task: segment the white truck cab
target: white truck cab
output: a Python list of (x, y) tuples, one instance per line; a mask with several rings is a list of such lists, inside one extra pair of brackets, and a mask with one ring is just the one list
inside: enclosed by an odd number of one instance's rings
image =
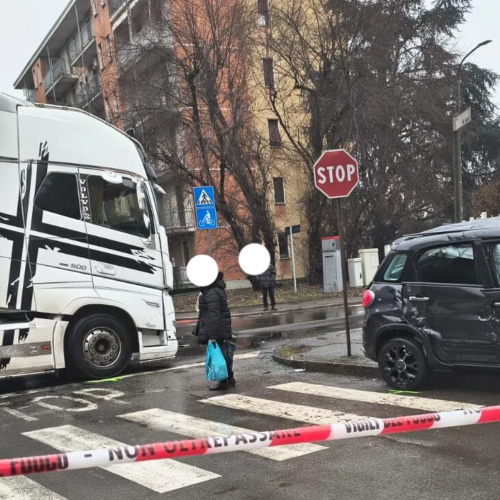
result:
[(163, 191), (154, 184), (156, 177), (139, 143), (115, 127), (81, 110), (33, 104), (0, 93), (0, 376), (12, 375), (71, 368), (88, 378), (116, 377), (132, 360), (146, 361), (175, 357), (178, 347), (172, 298), (173, 276), (166, 233), (159, 222), (155, 191)]

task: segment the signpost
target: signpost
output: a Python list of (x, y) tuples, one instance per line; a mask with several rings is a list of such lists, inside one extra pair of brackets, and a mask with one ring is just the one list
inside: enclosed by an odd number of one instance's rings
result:
[(348, 153), (344, 150), (328, 150), (323, 153), (314, 165), (314, 180), (316, 188), (321, 191), (324, 195), (331, 199), (336, 199), (338, 219), (342, 273), (344, 307), (346, 331), (347, 351), (348, 356), (351, 356), (351, 346), (349, 322), (349, 313), (347, 296), (346, 275), (347, 273), (344, 246), (344, 236), (341, 211), (341, 198), (348, 197), (357, 185), (359, 181), (359, 173), (357, 161)]
[(300, 233), (301, 228), (300, 225), (297, 225), (293, 226), (285, 227), (285, 233), (288, 233), (290, 237), (291, 244), (292, 262), (292, 269), (294, 285), (294, 293), (297, 294), (296, 272), (295, 261), (294, 247), (293, 234)]
[(471, 120), (471, 109), (469, 106), (469, 108), (458, 116), (453, 118), (453, 131), (457, 131), (464, 126), (468, 124)]
[[(212, 186), (203, 186), (199, 187), (194, 187), (193, 190), (197, 230), (205, 230), (216, 229), (218, 228), (217, 215), (215, 205), (215, 201), (214, 190)], [(211, 249), (210, 232), (207, 230), (207, 251), (208, 255), (211, 255)]]

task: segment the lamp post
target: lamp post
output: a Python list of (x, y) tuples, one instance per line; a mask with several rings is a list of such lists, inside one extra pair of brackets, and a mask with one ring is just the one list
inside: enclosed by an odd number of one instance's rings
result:
[[(461, 222), (463, 219), (463, 198), (462, 165), (461, 130), (458, 126), (455, 132), (455, 171), (454, 188), (455, 214), (455, 222)], [(479, 44), (463, 57), (458, 67), (457, 74), (457, 118), (461, 113), (461, 69), (466, 59), (478, 49), (492, 42), (492, 40), (487, 40)]]

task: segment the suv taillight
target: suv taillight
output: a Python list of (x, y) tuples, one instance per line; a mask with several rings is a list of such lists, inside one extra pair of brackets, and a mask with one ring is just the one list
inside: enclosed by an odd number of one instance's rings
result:
[(363, 293), (362, 300), (362, 304), (364, 308), (367, 308), (371, 306), (374, 301), (375, 297), (375, 295), (373, 291), (369, 290), (365, 290)]

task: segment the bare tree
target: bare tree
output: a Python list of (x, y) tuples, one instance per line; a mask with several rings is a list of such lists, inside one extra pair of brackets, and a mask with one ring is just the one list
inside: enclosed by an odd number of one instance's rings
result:
[[(306, 0), (291, 0), (275, 5), (272, 11), (272, 35), (270, 43), (279, 80), (293, 82), (292, 89), (287, 84), (277, 85), (270, 95), (273, 109), (288, 137), (294, 154), (300, 157), (310, 180), (304, 203), (309, 225), (310, 274), (318, 279), (321, 275), (320, 235), (338, 230), (334, 206), (312, 187), (312, 166), (324, 149), (346, 148), (356, 156), (360, 165), (360, 185), (346, 202), (345, 217), (348, 255), (365, 245), (381, 247), (395, 237), (450, 218), (452, 213), (452, 171), (451, 118), (454, 106), (453, 93), (456, 76), (456, 57), (449, 49), (453, 33), (462, 21), (470, 2), (465, 0), (436, 1), (429, 5), (422, 1), (384, 0)], [(307, 132), (298, 129), (294, 117), (299, 99), (309, 120)]]
[[(273, 256), (275, 251), (275, 231), (269, 204), (271, 160), (266, 150), (267, 145), (260, 135), (249, 105), (250, 88), (247, 69), (251, 66), (254, 48), (255, 14), (246, 0), (171, 0), (167, 8), (160, 0), (152, 0), (144, 18), (137, 21), (143, 27), (133, 40), (117, 40), (124, 127), (133, 124), (148, 153), (164, 168), (162, 176), (165, 183), (174, 179), (184, 182), (188, 185), (209, 184), (214, 186), (219, 212), (228, 228), (225, 233), (232, 241), (218, 242), (223, 246), (240, 250), (249, 242), (263, 242)], [(158, 2), (155, 9), (150, 8), (153, 2)]]

